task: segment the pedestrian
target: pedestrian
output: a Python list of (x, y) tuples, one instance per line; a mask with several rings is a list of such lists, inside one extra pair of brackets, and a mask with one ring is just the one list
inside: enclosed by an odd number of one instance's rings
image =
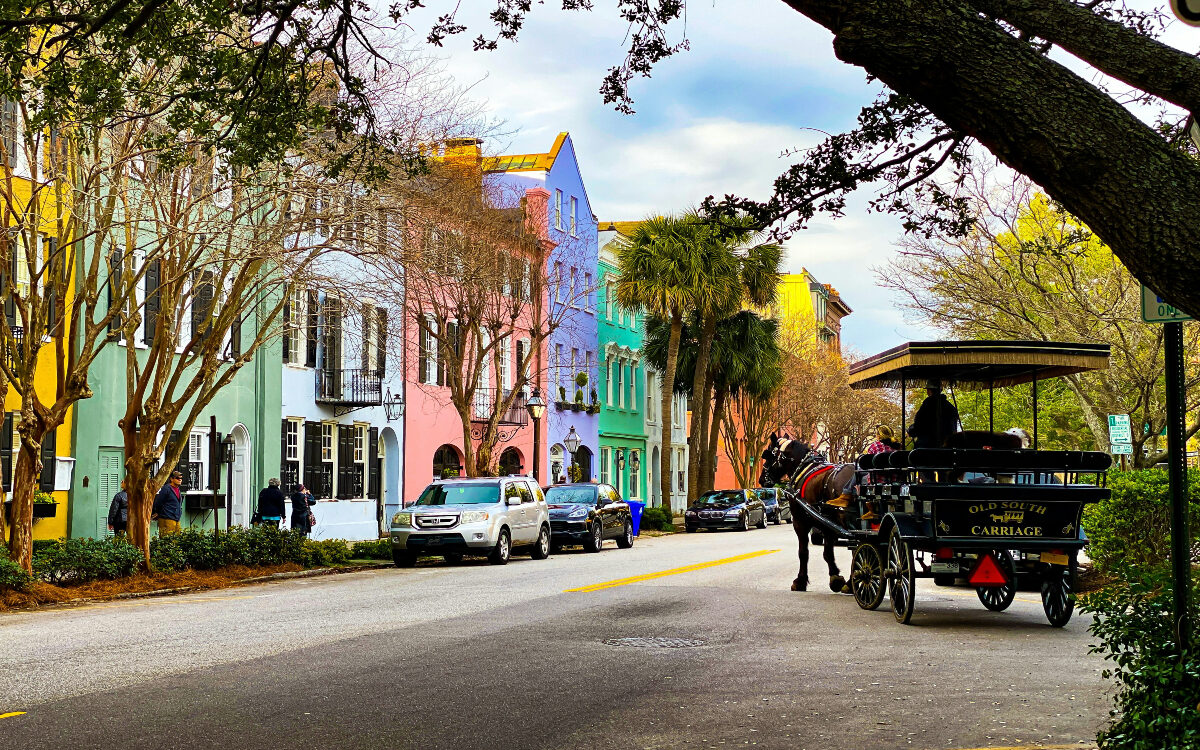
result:
[(158, 530), (160, 535), (180, 532), (180, 521), (182, 514), (182, 497), (181, 493), (182, 475), (177, 469), (171, 473), (168, 481), (159, 491), (154, 500), (151, 519), (158, 521)]
[(261, 525), (279, 527), (285, 513), (286, 498), (280, 488), (280, 479), (271, 477), (267, 486), (260, 491), (258, 498), (257, 515), (259, 516)]
[(108, 515), (108, 529), (118, 536), (123, 536), (127, 535), (128, 517), (128, 498), (126, 480), (122, 479), (119, 491), (112, 498)]
[(315, 515), (309, 508), (317, 503), (304, 484), (299, 484), (291, 496), (292, 513), (291, 518), (291, 528), (301, 532), (306, 536), (310, 534), (315, 524)]

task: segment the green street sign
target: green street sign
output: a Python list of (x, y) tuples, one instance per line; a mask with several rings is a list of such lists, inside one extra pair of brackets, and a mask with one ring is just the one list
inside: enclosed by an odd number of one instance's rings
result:
[(1132, 445), (1129, 443), (1110, 443), (1110, 453), (1117, 455), (1132, 455)]
[(1114, 444), (1131, 442), (1131, 430), (1129, 416), (1126, 414), (1111, 414), (1107, 416), (1110, 436), (1110, 443)]
[(1194, 320), (1193, 318), (1182, 312), (1167, 302), (1154, 291), (1142, 284), (1142, 318), (1145, 323), (1163, 323)]

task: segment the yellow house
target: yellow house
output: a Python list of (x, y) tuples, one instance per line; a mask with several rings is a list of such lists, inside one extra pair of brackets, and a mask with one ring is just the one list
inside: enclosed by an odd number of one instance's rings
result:
[[(18, 104), (0, 97), (0, 224), (8, 227), (13, 249), (7, 270), (19, 290), (31, 282), (27, 255), (31, 241), (42, 255), (34, 268), (47, 270), (45, 261), (60, 247), (65, 247), (70, 238), (59, 235), (68, 224), (63, 215), (69, 209), (59, 203), (52, 185), (35, 183)], [(54, 539), (68, 535), (68, 505), (72, 459), (71, 437), (73, 413), (71, 409), (62, 424), (42, 442), (43, 471), (35, 497), (33, 539)], [(5, 492), (11, 491), (13, 472), (19, 447), (17, 431), (22, 403), (20, 395), (10, 388), (4, 401), (4, 418), (0, 430), (0, 471)], [(34, 391), (44, 404), (56, 401), (57, 381), (56, 350), (50, 337), (42, 336), (43, 343), (34, 375)], [(5, 322), (15, 339), (23, 336), (22, 323), (11, 301), (5, 298)], [(71, 303), (73, 285), (69, 284), (62, 304), (55, 307), (61, 316)], [(43, 493), (56, 504), (38, 503)], [(7, 290), (0, 286), (0, 295), (7, 295)]]
[(841, 320), (853, 311), (831, 285), (821, 283), (805, 268), (799, 274), (783, 274), (779, 283), (776, 302), (767, 310), (761, 312), (779, 322), (784, 345), (800, 349), (815, 334), (818, 341), (839, 351), (841, 343)]

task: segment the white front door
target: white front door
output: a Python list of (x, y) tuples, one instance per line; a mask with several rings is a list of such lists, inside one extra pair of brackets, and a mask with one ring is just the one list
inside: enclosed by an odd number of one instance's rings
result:
[(248, 435), (243, 426), (239, 425), (234, 428), (232, 433), (234, 440), (234, 460), (232, 468), (232, 480), (230, 490), (231, 497), (230, 508), (232, 525), (247, 526), (249, 521), (250, 493), (250, 447)]

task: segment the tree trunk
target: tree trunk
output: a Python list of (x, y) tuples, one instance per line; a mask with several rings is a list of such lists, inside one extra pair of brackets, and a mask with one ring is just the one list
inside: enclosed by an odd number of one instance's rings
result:
[(688, 492), (689, 505), (699, 496), (703, 482), (700, 476), (700, 464), (706, 448), (708, 419), (707, 415), (711, 399), (705, 387), (709, 381), (708, 366), (712, 340), (715, 334), (717, 320), (715, 316), (707, 316), (704, 320), (698, 343), (696, 366), (693, 382), (693, 392), (690, 406), (692, 417), (689, 433)]
[(712, 416), (710, 422), (708, 433), (704, 437), (704, 453), (701, 464), (701, 472), (704, 483), (704, 491), (712, 491), (715, 487), (715, 472), (717, 457), (717, 448), (719, 441), (719, 429), (720, 415), (725, 406), (728, 393), (727, 389), (723, 387), (718, 387), (715, 393), (715, 400), (711, 412)]
[[(1031, 178), (1100, 237), (1138, 278), (1193, 316), (1200, 316), (1200, 284), (1197, 279), (1196, 248), (1200, 246), (1200, 171), (1191, 155), (1164, 142), (1163, 136), (1083, 77), (1038, 51), (1028, 40), (1008, 34), (970, 4), (952, 0), (836, 2), (829, 0), (784, 0), (788, 5), (833, 32), (835, 54), (843, 61), (860, 66), (896, 91), (920, 102), (944, 122), (978, 140), (1005, 164)], [(1147, 54), (1146, 71), (1173, 62), (1173, 55)], [(1142, 51), (1152, 40), (1126, 44), (1122, 51)]]
[(41, 468), (40, 456), (41, 446), (40, 441), (35, 443), (22, 432), (22, 438), (13, 477), (11, 535), (9, 542), (9, 557), (28, 572), (32, 573), (32, 528), (33, 498), (37, 488), (37, 481)]
[(127, 439), (127, 455), (132, 456), (125, 464), (126, 491), (128, 498), (128, 519), (127, 532), (130, 543), (142, 551), (144, 565), (148, 571), (150, 567), (150, 529), (153, 501), (156, 494), (155, 479), (150, 470), (151, 463), (136, 443), (130, 444)]
[(677, 310), (671, 317), (666, 366), (661, 382), (662, 444), (662, 452), (660, 456), (660, 493), (662, 507), (671, 510), (672, 485), (673, 421), (674, 423), (673, 408), (674, 383), (680, 344), (682, 325), (682, 314)]

